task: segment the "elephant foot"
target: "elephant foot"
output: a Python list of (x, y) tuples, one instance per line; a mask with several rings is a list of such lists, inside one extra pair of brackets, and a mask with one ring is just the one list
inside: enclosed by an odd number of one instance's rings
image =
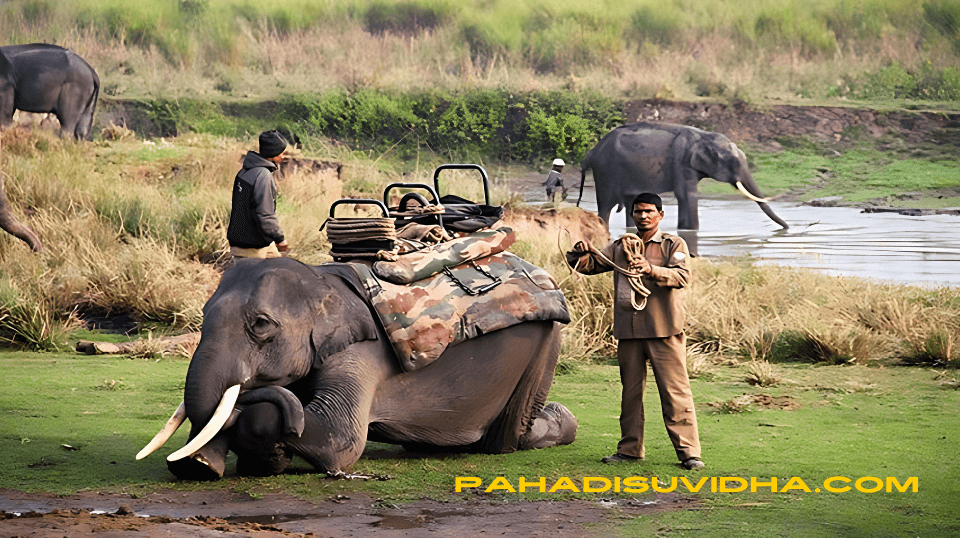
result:
[(578, 423), (574, 415), (564, 405), (554, 402), (548, 402), (538, 415), (529, 431), (520, 438), (519, 445), (520, 450), (545, 448), (553, 446), (571, 444), (575, 439)]
[(222, 460), (217, 464), (213, 464), (205, 459), (200, 453), (173, 461), (167, 461), (168, 468), (179, 480), (202, 481), (212, 481), (222, 478), (226, 464)]

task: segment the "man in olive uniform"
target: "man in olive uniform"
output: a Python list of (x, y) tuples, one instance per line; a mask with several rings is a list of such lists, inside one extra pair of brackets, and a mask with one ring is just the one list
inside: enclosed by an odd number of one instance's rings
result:
[(259, 137), (259, 152), (249, 151), (243, 161), (242, 167), (235, 179), (232, 196), (232, 210), (227, 232), (227, 237), (233, 257), (273, 258), (278, 257), (289, 248), (276, 216), (276, 196), (277, 188), (273, 175), (282, 161), (287, 144), (283, 137), (275, 130), (261, 133)]
[(623, 388), (620, 419), (621, 437), (615, 454), (601, 459), (605, 463), (638, 461), (644, 458), (644, 421), (643, 398), (648, 362), (652, 367), (660, 397), (664, 423), (679, 460), (685, 469), (703, 469), (695, 409), (686, 368), (684, 288), (690, 280), (688, 247), (682, 238), (660, 231), (659, 224), (664, 216), (661, 199), (656, 193), (642, 193), (635, 198), (632, 208), (632, 217), (638, 228), (639, 240), (625, 236), (611, 243), (599, 254), (580, 241), (566, 255), (568, 263), (582, 274), (597, 274), (613, 270), (610, 262), (627, 271), (640, 274), (641, 290), (649, 293), (644, 304), (625, 274), (617, 272), (615, 276), (614, 335), (618, 340), (618, 360)]

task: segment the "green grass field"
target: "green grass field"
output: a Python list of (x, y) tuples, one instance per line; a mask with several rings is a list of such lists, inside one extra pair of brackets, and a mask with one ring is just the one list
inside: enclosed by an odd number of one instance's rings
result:
[[(942, 374), (930, 369), (877, 365), (847, 366), (773, 365), (784, 381), (765, 390), (745, 383), (746, 365), (714, 365), (693, 382), (706, 467), (701, 473), (680, 470), (659, 417), (659, 401), (651, 381), (647, 395), (647, 459), (642, 464), (602, 465), (598, 458), (616, 451), (619, 390), (617, 368), (610, 365), (590, 365), (556, 379), (550, 398), (565, 404), (577, 415), (580, 424), (577, 441), (569, 446), (503, 455), (456, 454), (416, 455), (391, 445), (371, 443), (353, 471), (390, 477), (385, 481), (340, 481), (303, 473), (261, 479), (241, 478), (231, 474), (215, 484), (174, 482), (162, 458), (186, 441), (182, 430), (159, 452), (139, 462), (132, 458), (163, 424), (180, 400), (188, 361), (171, 359), (152, 361), (68, 353), (0, 352), (0, 365), (5, 373), (0, 394), (0, 487), (67, 494), (81, 490), (140, 494), (164, 488), (183, 490), (214, 488), (257, 495), (280, 491), (307, 498), (323, 498), (358, 491), (394, 504), (426, 496), (453, 501), (484, 499), (500, 502), (576, 497), (595, 500), (653, 500), (655, 493), (579, 492), (570, 491), (510, 493), (506, 487), (483, 493), (500, 476), (516, 490), (521, 477), (532, 483), (543, 477), (548, 490), (565, 476), (580, 491), (584, 477), (657, 479), (667, 489), (675, 477), (685, 477), (694, 488), (704, 477), (739, 477), (768, 483), (777, 476), (777, 494), (767, 486), (741, 492), (710, 492), (709, 479), (698, 493), (691, 493), (681, 478), (677, 492), (696, 501), (694, 509), (616, 521), (615, 530), (624, 536), (646, 533), (670, 534), (828, 536), (951, 535), (960, 531), (958, 471), (955, 418), (960, 411), (955, 369)], [(789, 399), (793, 411), (752, 404), (734, 413), (712, 406), (747, 394)], [(885, 488), (871, 493), (857, 490), (856, 479), (876, 476)], [(916, 476), (917, 491), (886, 491), (888, 476), (903, 485)], [(455, 492), (456, 477), (479, 477), (482, 487)], [(831, 483), (834, 488), (851, 487), (850, 491), (829, 493), (822, 484), (830, 477), (846, 477)], [(781, 492), (797, 476), (811, 491), (805, 492), (795, 479), (790, 490)], [(874, 481), (865, 481), (860, 489), (875, 489)], [(308, 468), (297, 460), (296, 469)]]

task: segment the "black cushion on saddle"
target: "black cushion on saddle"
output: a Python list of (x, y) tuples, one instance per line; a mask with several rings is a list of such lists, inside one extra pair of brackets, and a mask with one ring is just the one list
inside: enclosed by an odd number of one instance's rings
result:
[[(502, 218), (504, 209), (500, 206), (494, 206), (476, 203), (458, 196), (449, 194), (439, 198), (440, 204), (444, 207), (444, 211), (441, 215), (443, 227), (447, 230), (453, 232), (472, 233), (491, 226)], [(409, 217), (398, 219), (397, 228), (412, 222), (430, 225), (438, 223), (436, 215), (426, 215)]]
[(440, 202), (445, 209), (442, 217), (444, 228), (456, 232), (471, 233), (484, 228), (488, 228), (501, 219), (503, 215), (503, 207), (475, 203), (455, 195), (447, 195), (440, 197)]

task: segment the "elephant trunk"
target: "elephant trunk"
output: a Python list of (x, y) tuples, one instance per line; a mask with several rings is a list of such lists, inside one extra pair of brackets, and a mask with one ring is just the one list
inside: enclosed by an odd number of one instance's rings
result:
[[(218, 357), (229, 354), (227, 349), (210, 349), (202, 340), (200, 345), (196, 351), (188, 369), (184, 391), (184, 403), (187, 416), (190, 420), (191, 426), (190, 438), (195, 437), (210, 420), (227, 390), (236, 385), (240, 385), (245, 381), (238, 374), (236, 365), (227, 364), (227, 360)], [(217, 359), (207, 355), (217, 355)]]
[(746, 197), (753, 201), (757, 202), (763, 212), (772, 220), (778, 224), (784, 229), (788, 229), (789, 225), (774, 213), (763, 196), (751, 175), (747, 174), (741, 181), (737, 181), (735, 185)]
[(12, 213), (9, 202), (5, 193), (2, 177), (0, 177), (0, 228), (14, 236), (24, 241), (34, 252), (38, 252), (42, 251), (42, 245), (39, 238), (32, 229), (18, 221)]
[(281, 411), (284, 423), (282, 429), (285, 434), (301, 435), (305, 426), (303, 406), (296, 396), (284, 387), (276, 386), (266, 386), (243, 392), (241, 387), (248, 379), (238, 370), (236, 364), (224, 365), (222, 360), (210, 360), (209, 354), (235, 357), (221, 349), (199, 348), (189, 368), (185, 385), (183, 406), (191, 422), (190, 441), (181, 449), (168, 456), (168, 461), (174, 461), (190, 456), (201, 449), (222, 431), (230, 427), (238, 417), (243, 406), (261, 403), (271, 403)]
[(763, 212), (772, 220), (778, 224), (784, 229), (788, 229), (789, 225), (774, 213), (767, 203), (763, 202), (758, 203), (758, 204)]
[(243, 393), (238, 399), (238, 403), (244, 405), (250, 405), (258, 403), (271, 403), (279, 409), (283, 418), (283, 425), (281, 429), (284, 434), (302, 435), (305, 425), (305, 417), (303, 407), (298, 398), (289, 390), (283, 387), (274, 385), (259, 388)]

